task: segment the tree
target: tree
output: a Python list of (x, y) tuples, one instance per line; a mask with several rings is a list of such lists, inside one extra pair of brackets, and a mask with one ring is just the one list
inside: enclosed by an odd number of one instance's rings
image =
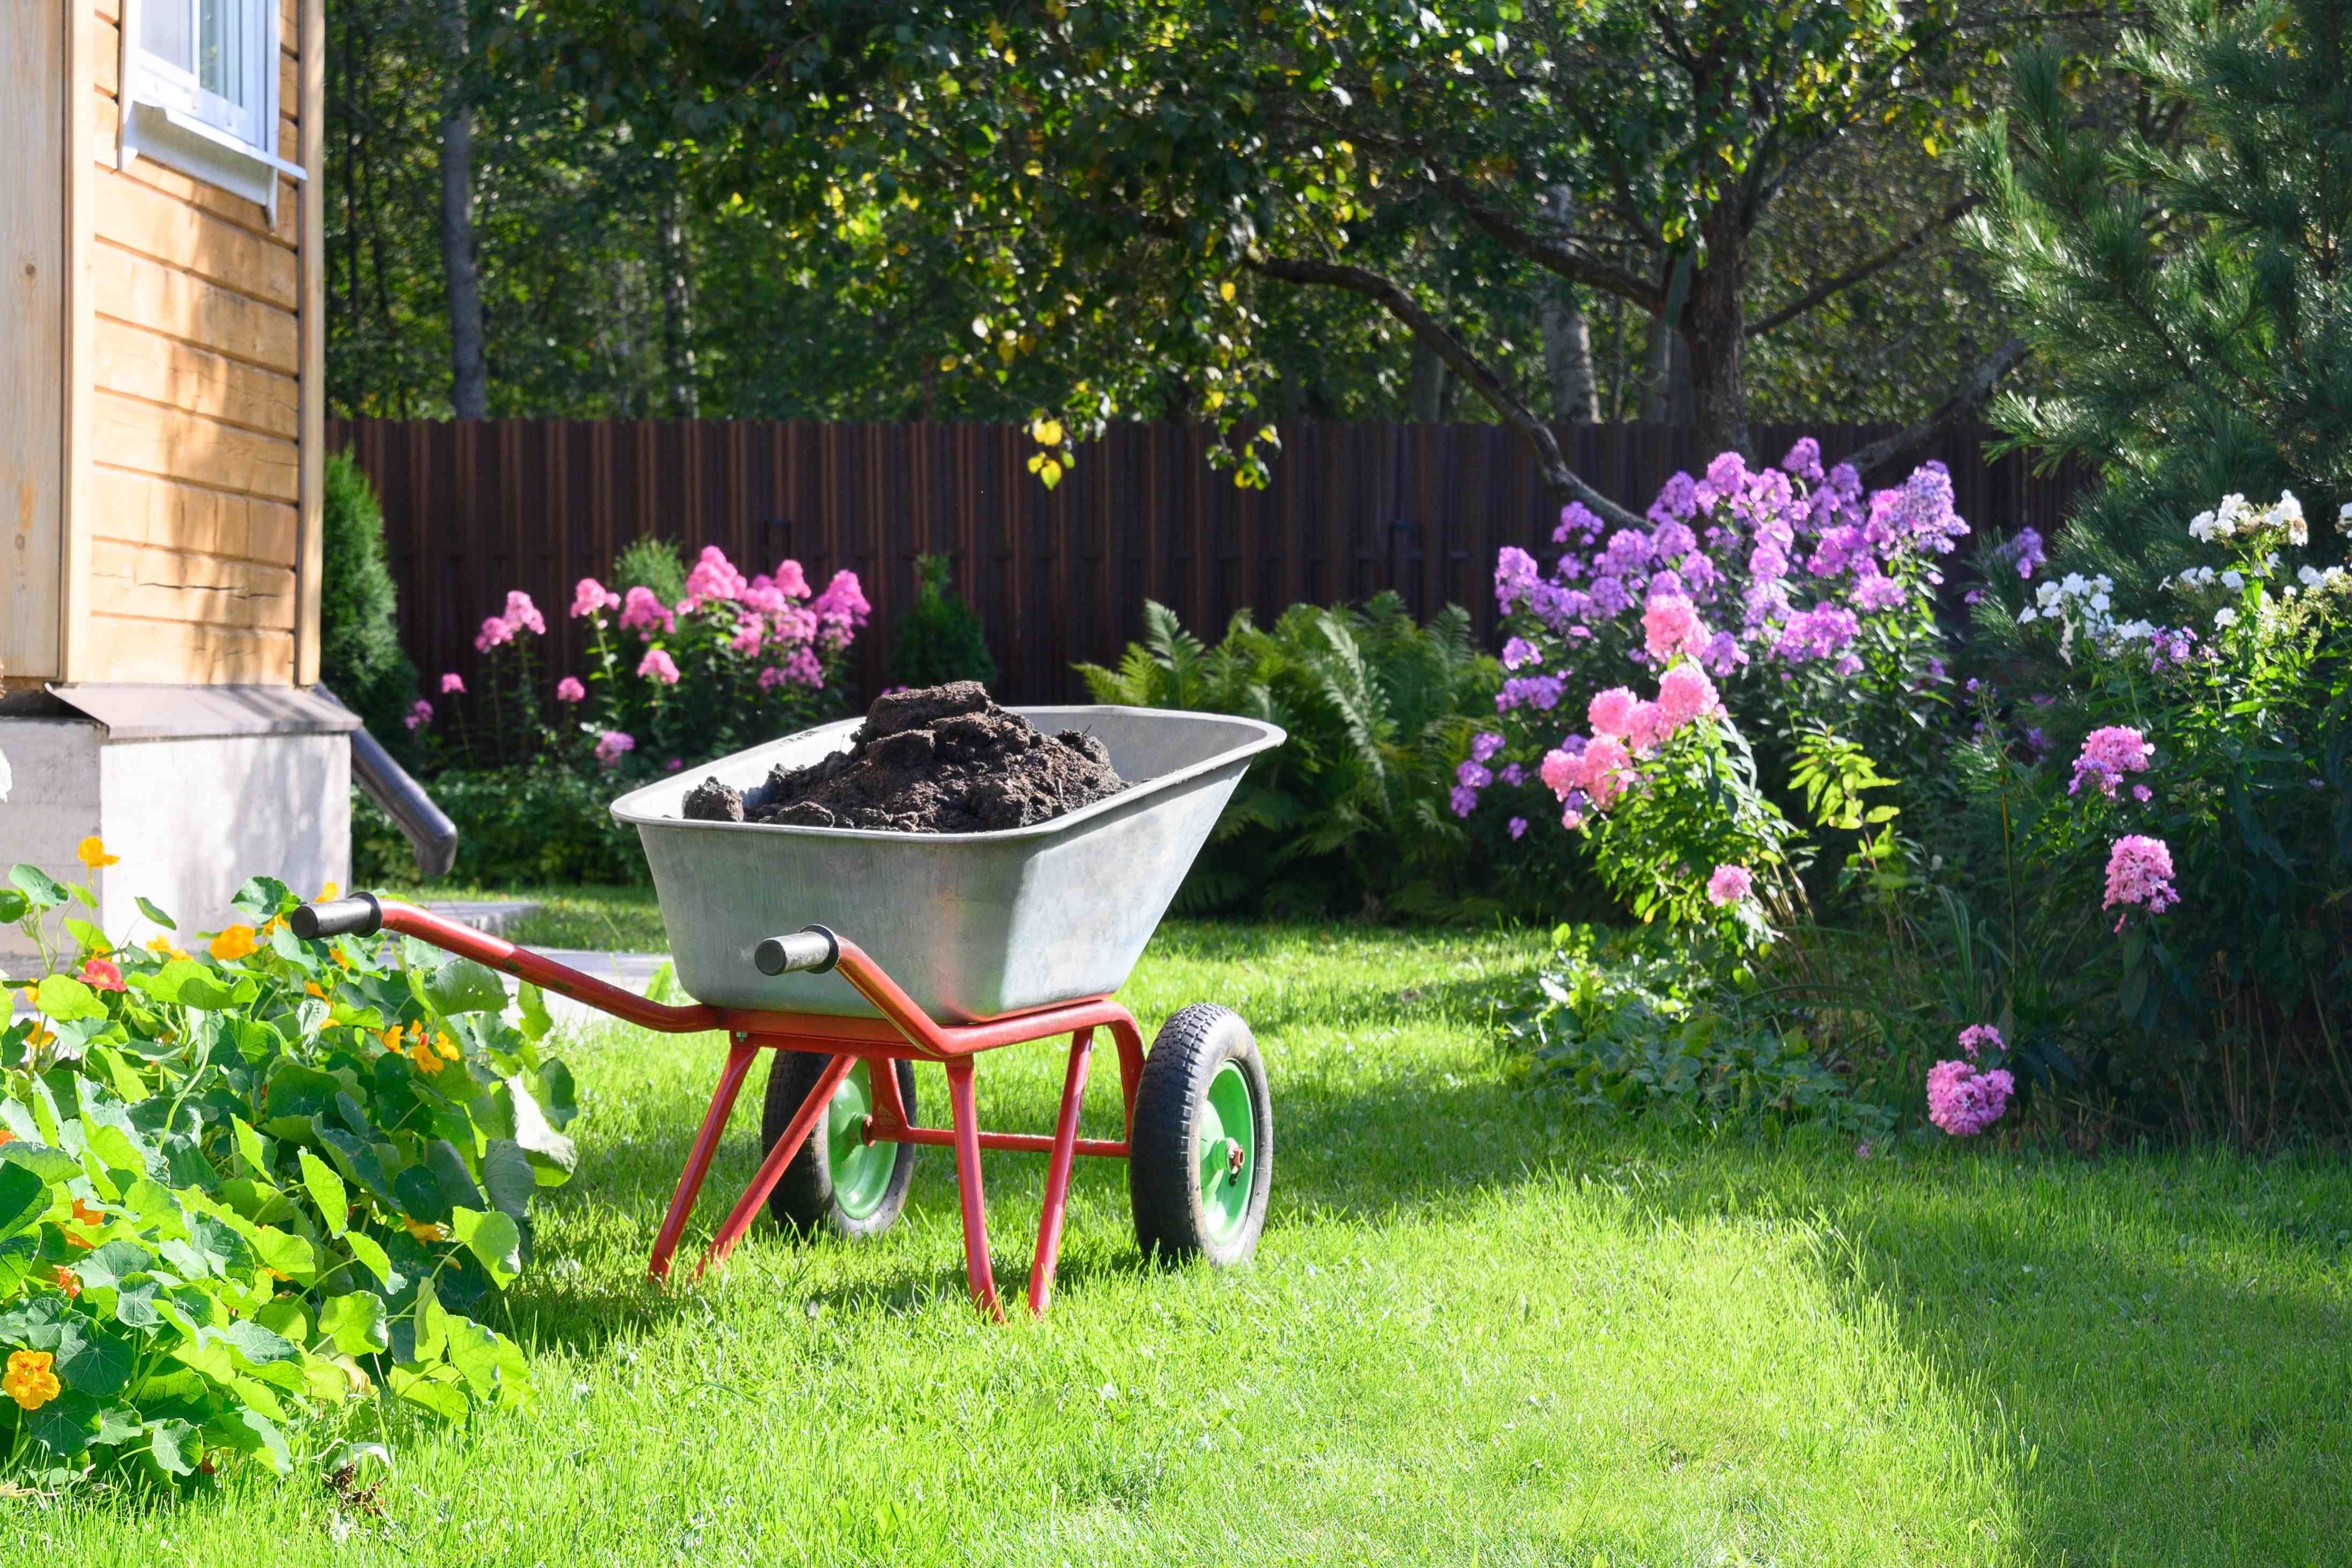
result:
[[(1939, 0), (1770, 5), (1740, 0), (1673, 12), (1627, 0), (1468, 0), (1443, 14), (1414, 0), (1264, 5), (1258, 0), (1097, 0), (1076, 6), (948, 0), (916, 10), (870, 0), (784, 8), (648, 0), (551, 0), (543, 12), (593, 109), (713, 147), (739, 193), (789, 227), (859, 235), (879, 279), (914, 231), (935, 235), (986, 308), (973, 322), (984, 365), (1034, 359), (1066, 368), (1058, 410), (1072, 430), (1091, 431), (1144, 386), (1179, 374), (1202, 382), (1202, 411), (1237, 423), (1233, 459), (1244, 481), (1263, 476), (1252, 424), (1271, 370), (1258, 349), (1268, 285), (1351, 292), (1385, 311), (1433, 361), (1531, 442), (1551, 489), (1622, 517), (1567, 465), (1544, 417), (1508, 369), (1517, 345), (1475, 341), (1453, 301), (1538, 276), (1653, 316), (1686, 355), (1692, 412), (1705, 439), (1737, 446), (1744, 436), (1754, 233), (1788, 183), (1845, 138), (1891, 124), (1937, 145), (1988, 44), (2032, 18)], [(1817, 308), (1924, 243), (1906, 234), (1889, 250), (1768, 302), (1782, 321)], [(1960, 214), (1942, 210), (1922, 226), (1932, 235)]]
[(320, 678), (387, 747), (404, 752), (410, 747), (402, 718), (416, 695), (417, 674), (399, 639), (396, 588), (388, 565), (382, 512), (370, 483), (346, 454), (334, 453), (326, 459), (321, 512), (322, 541)]
[(2261, 503), (2291, 487), (2312, 514), (2318, 546), (2352, 489), (2352, 9), (2334, 0), (2264, 0), (2224, 6), (2210, 0), (2160, 0), (2146, 30), (2127, 37), (2116, 65), (2138, 89), (2121, 123), (2084, 122), (2082, 72), (2054, 52), (2030, 52), (2015, 63), (2015, 114), (1990, 121), (1971, 147), (1990, 202), (1970, 230), (1997, 287), (2020, 308), (2026, 336), (2051, 371), (2052, 391), (1999, 400), (1993, 415), (2019, 447), (2100, 465), (2101, 481), (2076, 507), (2065, 541), (2074, 563), (2114, 578), (2119, 601), (2162, 621), (2161, 579), (2192, 562), (2187, 521), (2233, 491)]

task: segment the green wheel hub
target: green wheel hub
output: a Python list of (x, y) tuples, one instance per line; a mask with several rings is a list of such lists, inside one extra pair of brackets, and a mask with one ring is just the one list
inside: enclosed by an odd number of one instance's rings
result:
[(874, 1216), (887, 1199), (898, 1155), (897, 1144), (867, 1141), (864, 1131), (874, 1106), (869, 1063), (862, 1060), (855, 1063), (837, 1088), (828, 1106), (823, 1131), (835, 1202), (846, 1218), (858, 1221)]
[(1256, 1109), (1249, 1078), (1236, 1062), (1228, 1060), (1218, 1069), (1208, 1086), (1198, 1124), (1199, 1178), (1204, 1220), (1212, 1239), (1221, 1243), (1231, 1239), (1245, 1228), (1255, 1183), (1256, 1153)]

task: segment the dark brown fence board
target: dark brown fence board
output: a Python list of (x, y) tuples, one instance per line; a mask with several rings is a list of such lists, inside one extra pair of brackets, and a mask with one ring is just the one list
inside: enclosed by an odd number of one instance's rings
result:
[[(1392, 587), (1423, 617), (1448, 601), (1468, 605), (1483, 637), (1493, 632), (1492, 560), (1500, 545), (1545, 546), (1556, 518), (1524, 441), (1497, 425), (1285, 424), (1269, 488), (1244, 492), (1206, 463), (1214, 434), (1197, 426), (1118, 424), (1049, 493), (1025, 469), (1034, 444), (1020, 426), (741, 422), (330, 422), (330, 444), (352, 453), (382, 497), (405, 642), (434, 695), (442, 671), (475, 676), (474, 635), (512, 587), (529, 591), (548, 617), (547, 680), (579, 668), (583, 642), (567, 611), (579, 577), (609, 578), (616, 552), (642, 534), (671, 538), (692, 555), (715, 543), (749, 573), (795, 557), (817, 588), (839, 569), (856, 571), (876, 613), (854, 662), (862, 697), (887, 686), (890, 625), (913, 598), (918, 554), (950, 553), (957, 586), (985, 619), (1006, 699), (1043, 703), (1083, 697), (1072, 662), (1113, 663), (1139, 629), (1144, 599), (1165, 601), (1206, 639), (1244, 607), (1267, 621), (1292, 602), (1359, 601)], [(2055, 527), (2082, 476), (2033, 474), (2021, 458), (1985, 459), (1982, 432), (1958, 432), (1932, 453), (1951, 468), (1958, 509), (1980, 533)], [(1697, 473), (1706, 459), (1682, 427), (1629, 424), (1562, 430), (1568, 460), (1606, 494), (1639, 511), (1677, 467)], [(1772, 462), (1810, 428), (1832, 462), (1890, 427), (1757, 425), (1752, 450)]]

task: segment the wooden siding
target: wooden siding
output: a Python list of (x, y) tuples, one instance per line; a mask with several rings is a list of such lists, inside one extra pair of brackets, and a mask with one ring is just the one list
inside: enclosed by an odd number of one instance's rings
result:
[[(86, 468), (87, 627), (77, 678), (110, 681), (289, 683), (315, 677), (318, 483), (314, 445), (323, 406), (323, 360), (317, 350), (319, 224), (304, 185), (281, 177), (277, 213), (145, 156), (118, 169), (121, 0), (87, 0), (91, 52), (89, 231), (90, 457)], [(315, 170), (322, 145), (323, 26), (319, 0), (281, 0), (279, 156)]]
[(66, 180), (69, 170), (67, 12), (55, 5), (13, 5), (0, 10), (0, 143), (8, 150), (0, 168), (0, 303), (9, 325), (0, 339), (0, 676), (13, 683), (36, 682), (59, 674), (59, 601), (66, 489), (68, 236)]

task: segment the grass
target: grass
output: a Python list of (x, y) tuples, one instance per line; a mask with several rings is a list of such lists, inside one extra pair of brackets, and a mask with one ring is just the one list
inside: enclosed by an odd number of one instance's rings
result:
[(541, 907), (501, 935), (523, 946), (629, 952), (667, 952), (667, 939), (651, 886), (566, 885), (540, 887), (489, 887), (435, 883), (407, 886), (385, 886), (375, 890), (383, 895), (418, 904), (472, 900), (530, 901)]
[[(982, 1324), (964, 1301), (949, 1162), (927, 1150), (907, 1219), (877, 1244), (793, 1246), (762, 1225), (721, 1277), (667, 1292), (641, 1283), (643, 1260), (718, 1056), (712, 1042), (602, 1030), (569, 1050), (588, 1098), (578, 1179), (544, 1206), (538, 1260), (511, 1303), (537, 1371), (535, 1402), (459, 1432), (407, 1432), (378, 1515), (340, 1510), (314, 1479), (238, 1479), (224, 1495), (159, 1508), (81, 1503), (0, 1513), (0, 1561), (244, 1563), (1200, 1563), (2270, 1564), (2346, 1561), (2352, 1510), (2352, 1179), (2336, 1161), (2191, 1154), (2084, 1163), (1913, 1143), (1878, 1153), (1743, 1137), (1669, 1140), (1570, 1117), (1519, 1082), (1490, 1047), (1485, 1011), (1532, 956), (1512, 937), (1173, 925), (1163, 932), (1126, 994), (1149, 1026), (1188, 999), (1225, 999), (1254, 1020), (1277, 1092), (1276, 1207), (1255, 1266), (1233, 1274), (1148, 1271), (1134, 1257), (1120, 1169), (1081, 1162), (1054, 1314), (1045, 1323)], [(1057, 1052), (1043, 1045), (993, 1058), (980, 1073), (982, 1110), (999, 1126), (1049, 1124)], [(987, 1171), (1000, 1284), (1021, 1288), (1044, 1161), (1002, 1155)], [(702, 1234), (756, 1160), (750, 1107), (724, 1149)], [(1116, 1119), (1108, 1055), (1088, 1124)], [(929, 1069), (920, 1087), (932, 1117), (944, 1099)]]

